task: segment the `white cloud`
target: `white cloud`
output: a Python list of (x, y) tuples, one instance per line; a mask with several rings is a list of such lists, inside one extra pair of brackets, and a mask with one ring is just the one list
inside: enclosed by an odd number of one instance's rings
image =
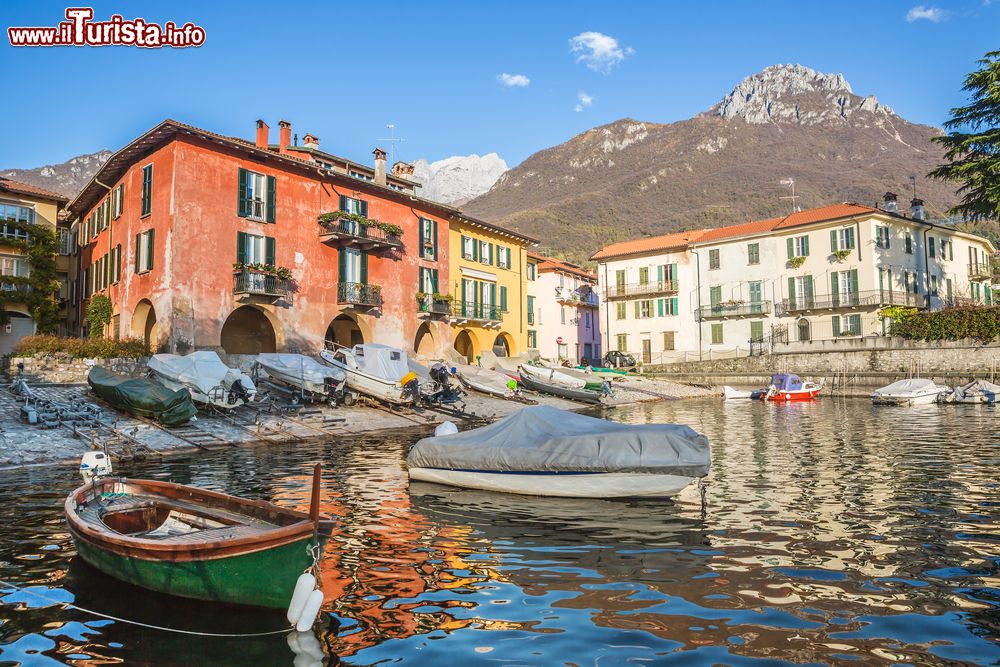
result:
[(633, 48), (620, 46), (617, 39), (599, 32), (588, 31), (579, 34), (569, 40), (571, 53), (577, 54), (576, 62), (582, 62), (592, 70), (607, 74), (627, 57), (634, 53)]
[(522, 74), (513, 74), (503, 73), (497, 76), (497, 80), (500, 85), (506, 87), (527, 87), (530, 83), (530, 79), (526, 76)]
[(936, 7), (931, 7), (919, 5), (912, 8), (906, 13), (906, 22), (914, 22), (920, 20), (927, 20), (934, 23), (938, 23), (947, 19), (949, 14), (948, 12)]
[(579, 91), (577, 96), (578, 102), (575, 107), (575, 112), (582, 112), (586, 108), (592, 105), (594, 100), (593, 96), (589, 95), (583, 91)]

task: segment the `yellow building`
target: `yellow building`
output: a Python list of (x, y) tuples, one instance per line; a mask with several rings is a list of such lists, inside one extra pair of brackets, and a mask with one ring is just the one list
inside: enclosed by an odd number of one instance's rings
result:
[[(28, 283), (32, 273), (32, 265), (25, 248), (31, 241), (30, 228), (35, 224), (50, 227), (57, 235), (59, 242), (55, 279), (60, 281), (60, 304), (62, 309), (68, 300), (67, 274), (69, 267), (68, 258), (70, 243), (67, 230), (59, 224), (59, 212), (69, 199), (61, 195), (29, 184), (0, 177), (0, 310), (4, 311), (0, 316), (0, 355), (8, 354), (22, 337), (34, 334), (37, 328), (28, 301), (33, 286)], [(65, 310), (60, 310), (60, 319), (65, 320)]]
[(501, 356), (515, 356), (524, 352), (528, 342), (526, 267), (528, 248), (537, 244), (536, 239), (466, 216), (452, 218), (449, 224), (449, 291), (452, 297), (451, 323), (455, 349), (473, 364), (484, 351), (492, 351)]

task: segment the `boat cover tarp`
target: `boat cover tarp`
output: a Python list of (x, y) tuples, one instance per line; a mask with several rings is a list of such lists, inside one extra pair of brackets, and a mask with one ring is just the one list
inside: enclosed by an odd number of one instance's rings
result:
[(960, 399), (976, 397), (984, 397), (990, 402), (995, 402), (1000, 396), (1000, 385), (994, 384), (985, 380), (976, 380), (955, 389), (956, 398)]
[(507, 375), (493, 370), (462, 364), (453, 364), (459, 379), (469, 387), (482, 392), (500, 396), (505, 396), (512, 391), (508, 383), (513, 382)]
[(803, 389), (803, 381), (795, 374), (773, 374), (771, 380), (771, 384), (779, 390), (784, 391), (798, 391)]
[(447, 436), (423, 438), (410, 449), (407, 462), (410, 467), (499, 472), (623, 472), (667, 474), (695, 477), (707, 475), (710, 467), (710, 448), (707, 438), (685, 425), (663, 424), (625, 424), (581, 415), (547, 406), (535, 406), (523, 409), (514, 414), (487, 426)]
[(241, 382), (242, 374), (238, 370), (228, 367), (214, 351), (197, 351), (187, 355), (157, 354), (152, 356), (147, 363), (148, 368), (164, 376), (190, 386), (207, 395), (215, 388), (221, 385), (228, 389), (232, 384)]
[(393, 382), (398, 382), (410, 372), (406, 353), (397, 348), (381, 344), (360, 344), (353, 347), (353, 352), (359, 371), (375, 377)]
[(138, 416), (150, 417), (167, 426), (183, 424), (190, 420), (197, 412), (189, 392), (183, 389), (172, 392), (161, 385), (149, 379), (133, 379), (118, 375), (98, 366), (93, 366), (88, 375), (88, 383), (97, 395), (117, 408)]
[(584, 375), (576, 371), (571, 372), (561, 369), (548, 367), (534, 366), (524, 364), (517, 369), (522, 377), (526, 374), (538, 380), (571, 388), (584, 388), (590, 380)]
[(873, 394), (880, 395), (899, 396), (903, 397), (912, 396), (919, 396), (927, 394), (946, 390), (947, 388), (935, 384), (932, 379), (922, 378), (911, 378), (897, 381), (891, 384), (876, 390)]
[(347, 375), (342, 369), (320, 363), (313, 358), (305, 355), (289, 353), (262, 353), (257, 355), (256, 360), (266, 371), (295, 378), (302, 378), (306, 381), (319, 385), (325, 384), (326, 378), (330, 378), (337, 383), (343, 382)]

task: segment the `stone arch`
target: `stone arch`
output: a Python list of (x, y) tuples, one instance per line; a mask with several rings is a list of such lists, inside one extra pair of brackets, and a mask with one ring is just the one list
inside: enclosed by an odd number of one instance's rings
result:
[(477, 348), (475, 337), (467, 330), (463, 329), (455, 338), (454, 345), (454, 349), (461, 355), (466, 358), (468, 363), (473, 364), (479, 355), (479, 351)]
[(277, 351), (277, 338), (274, 324), (266, 311), (250, 305), (244, 305), (234, 310), (225, 321), (220, 336), (220, 345), (227, 354), (256, 354)]
[(492, 347), (492, 351), (498, 356), (503, 356), (507, 357), (516, 356), (517, 353), (512, 336), (505, 332), (499, 332), (494, 340)]
[(413, 349), (416, 354), (428, 358), (435, 356), (436, 345), (432, 330), (427, 322), (422, 322), (418, 328), (414, 340)]
[(368, 342), (372, 342), (371, 333), (366, 323), (354, 316), (346, 313), (341, 313), (330, 322), (324, 338), (324, 347), (330, 349), (335, 344), (348, 347)]
[(147, 299), (142, 299), (137, 304), (133, 312), (131, 327), (132, 336), (141, 338), (152, 351), (156, 352), (158, 337), (158, 333), (157, 316), (152, 303)]
[(806, 318), (800, 318), (796, 323), (796, 340), (804, 342), (807, 342), (811, 340), (811, 322)]

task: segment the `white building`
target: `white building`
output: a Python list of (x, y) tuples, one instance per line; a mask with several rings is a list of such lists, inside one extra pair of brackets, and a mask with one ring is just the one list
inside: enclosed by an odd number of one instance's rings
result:
[(949, 305), (992, 304), (990, 256), (995, 252), (989, 240), (923, 219), (921, 200), (912, 200), (910, 217), (897, 212), (895, 195), (887, 192), (884, 209), (854, 204), (837, 204), (799, 212), (783, 217), (706, 230), (699, 230), (615, 244), (596, 253), (601, 292), (607, 296), (601, 314), (607, 349), (629, 351), (648, 363), (749, 353), (752, 341), (756, 344), (834, 340), (886, 333), (883, 321), (876, 315), (882, 307), (896, 305), (935, 310)]
[(529, 267), (529, 287), (534, 276), (534, 286), (528, 290), (529, 347), (537, 348), (542, 358), (579, 363), (586, 358), (591, 364), (600, 359), (602, 354), (597, 287), (597, 276), (574, 264), (549, 257), (528, 253)]

